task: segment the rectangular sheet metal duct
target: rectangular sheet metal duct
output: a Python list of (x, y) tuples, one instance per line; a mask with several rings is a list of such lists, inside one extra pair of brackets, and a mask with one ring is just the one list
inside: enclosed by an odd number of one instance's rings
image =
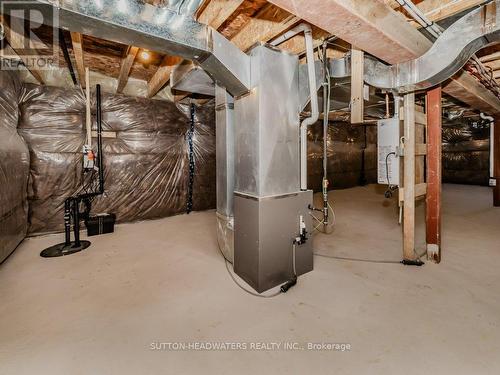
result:
[[(250, 62), (248, 57), (233, 44), (215, 30), (190, 18), (175, 12), (168, 8), (160, 8), (144, 3), (139, 0), (78, 0), (62, 0), (55, 2), (44, 0), (35, 1), (9, 0), (9, 4), (17, 1), (16, 8), (31, 10), (36, 2), (36, 9), (43, 14), (43, 23), (58, 26), (68, 30), (121, 43), (140, 47), (185, 58), (196, 62), (218, 83), (225, 88), (233, 95), (241, 95), (248, 91), (250, 76)], [(2, 4), (7, 2), (0, 0)]]

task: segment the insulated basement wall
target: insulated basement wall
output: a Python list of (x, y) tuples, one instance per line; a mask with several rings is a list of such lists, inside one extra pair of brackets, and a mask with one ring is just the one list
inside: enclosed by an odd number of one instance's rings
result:
[(18, 119), (18, 108), (17, 103), (20, 86), (17, 76), (14, 72), (0, 70), (0, 262), (4, 260), (26, 236), (28, 207), (27, 200), (27, 185), (29, 170), (29, 157), (28, 148), (16, 130)]
[(489, 182), (489, 126), (482, 123), (472, 122), (474, 123), (463, 123), (451, 124), (443, 126), (443, 183), (452, 183), (478, 185), (483, 185), (487, 186)]
[[(377, 131), (376, 126), (355, 126), (345, 122), (330, 122), (328, 137), (328, 177), (331, 189), (342, 189), (377, 182)], [(321, 191), (323, 172), (323, 129), (322, 120), (309, 128), (308, 135), (308, 187), (316, 191)]]
[[(93, 213), (109, 212), (117, 214), (117, 222), (127, 222), (175, 215), (186, 211), (189, 179), (189, 162), (188, 133), (190, 126), (189, 105), (179, 105), (169, 102), (107, 94), (102, 94), (103, 130), (105, 134), (103, 141), (105, 172), (105, 196), (94, 200)], [(82, 161), (81, 150), (85, 140), (85, 101), (82, 92), (76, 89), (66, 89), (26, 84), (19, 102), (20, 118), (18, 130), (29, 146), (31, 160), (29, 190), (29, 234), (59, 231), (63, 229), (63, 205), (66, 198), (82, 190)], [(194, 138), (195, 173), (193, 195), (193, 210), (203, 210), (215, 207), (215, 134), (214, 105), (196, 106)], [(93, 118), (95, 110), (95, 96), (92, 100)]]

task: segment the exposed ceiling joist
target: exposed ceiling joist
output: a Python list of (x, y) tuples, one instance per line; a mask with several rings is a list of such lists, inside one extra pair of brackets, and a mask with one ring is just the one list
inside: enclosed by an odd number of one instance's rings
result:
[(417, 4), (416, 4), (428, 18), (432, 21), (436, 22), (455, 15), (473, 7), (483, 4), (486, 0), (424, 0)]
[(117, 93), (121, 93), (127, 84), (131, 69), (138, 52), (139, 48), (134, 46), (129, 46), (127, 49), (126, 56), (122, 59), (119, 76), (118, 78)]
[(493, 61), (500, 59), (500, 52), (495, 52), (495, 53), (481, 57), (480, 60), (481, 62), (485, 63)]
[[(305, 39), (303, 34), (298, 34), (289, 40), (283, 43), (278, 47), (289, 52), (293, 54), (301, 55), (305, 54)], [(319, 28), (313, 27), (313, 44), (314, 48), (322, 44), (324, 39), (330, 36), (330, 34)]]
[[(281, 7), (294, 14), (299, 15), (305, 20), (341, 38), (363, 50), (389, 63), (393, 64), (413, 59), (422, 55), (432, 46), (431, 42), (417, 30), (405, 21), (403, 17), (382, 1), (364, 0), (269, 0), (274, 4)], [(443, 91), (474, 108), (491, 113), (500, 113), (500, 100), (482, 85), (468, 74), (458, 74), (451, 82), (444, 86)]]
[(241, 50), (246, 51), (257, 42), (266, 42), (274, 38), (287, 30), (299, 22), (300, 22), (300, 18), (291, 14), (288, 12), (271, 4), (266, 4), (238, 33), (233, 37), (231, 41), (238, 46)]
[(148, 97), (150, 98), (154, 96), (167, 84), (170, 79), (170, 75), (174, 67), (182, 62), (183, 60), (182, 58), (174, 56), (165, 56), (162, 61), (161, 65), (153, 76), (148, 83)]
[(493, 71), (500, 70), (500, 60), (495, 60), (484, 64), (484, 65)]
[(206, 24), (214, 28), (214, 29), (218, 29), (238, 8), (245, 0), (211, 0), (199, 15), (198, 18), (198, 22)]
[(78, 74), (80, 85), (84, 89), (86, 85), (85, 80), (85, 67), (84, 58), (83, 41), (83, 37), (81, 33), (71, 32), (72, 47), (75, 59), (76, 66)]

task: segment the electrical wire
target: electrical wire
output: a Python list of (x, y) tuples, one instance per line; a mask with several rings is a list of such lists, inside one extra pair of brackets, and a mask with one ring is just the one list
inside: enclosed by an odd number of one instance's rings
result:
[(397, 156), (395, 152), (391, 152), (387, 154), (385, 159), (386, 169), (386, 174), (388, 186), (388, 188), (385, 193), (385, 197), (387, 198), (391, 198), (393, 194), (393, 192), (396, 188), (391, 185), (390, 180), (389, 169), (388, 160), (389, 156), (393, 155)]
[(245, 288), (236, 278), (231, 271), (230, 268), (229, 264), (233, 264), (232, 262), (228, 260), (224, 253), (222, 252), (221, 248), (218, 237), (217, 239), (218, 245), (217, 247), (225, 262), (226, 269), (229, 275), (235, 284), (241, 289), (245, 292), (255, 297), (264, 298), (271, 298), (276, 297), (281, 294), (282, 294), (281, 290), (279, 290), (270, 294), (259, 294)]
[(339, 260), (350, 261), (354, 261), (372, 263), (393, 264), (401, 264), (401, 261), (383, 260), (375, 260), (369, 259), (353, 258), (337, 256), (332, 256), (318, 253), (314, 253), (315, 256)]
[[(328, 255), (315, 252), (314, 251), (314, 256), (333, 259), (347, 261), (352, 261), (369, 263), (388, 264), (402, 264), (402, 261), (388, 260), (367, 259), (359, 258), (344, 257), (340, 256)], [(414, 252), (416, 256), (416, 260), (420, 260), (421, 258), (427, 254), (427, 252), (421, 253), (423, 254), (418, 255), (414, 249)]]

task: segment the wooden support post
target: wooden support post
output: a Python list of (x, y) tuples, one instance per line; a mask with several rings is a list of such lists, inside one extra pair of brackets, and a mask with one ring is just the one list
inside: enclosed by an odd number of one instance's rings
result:
[(493, 189), (493, 202), (495, 207), (500, 207), (500, 115), (495, 116), (493, 141), (494, 153), (493, 157), (494, 161), (493, 166), (493, 176), (496, 180), (496, 185)]
[(364, 117), (364, 52), (358, 49), (352, 48), (351, 53), (351, 123), (356, 124), (363, 123)]
[(442, 178), (442, 100), (441, 86), (428, 90), (427, 95), (427, 187), (426, 208), (426, 232), (427, 254), (428, 259), (440, 264), (441, 258), (441, 200)]
[(403, 182), (404, 186), (404, 201), (403, 232), (403, 256), (404, 260), (416, 260), (415, 251), (415, 161), (415, 151), (416, 147), (415, 132), (415, 93), (404, 95), (404, 178)]

